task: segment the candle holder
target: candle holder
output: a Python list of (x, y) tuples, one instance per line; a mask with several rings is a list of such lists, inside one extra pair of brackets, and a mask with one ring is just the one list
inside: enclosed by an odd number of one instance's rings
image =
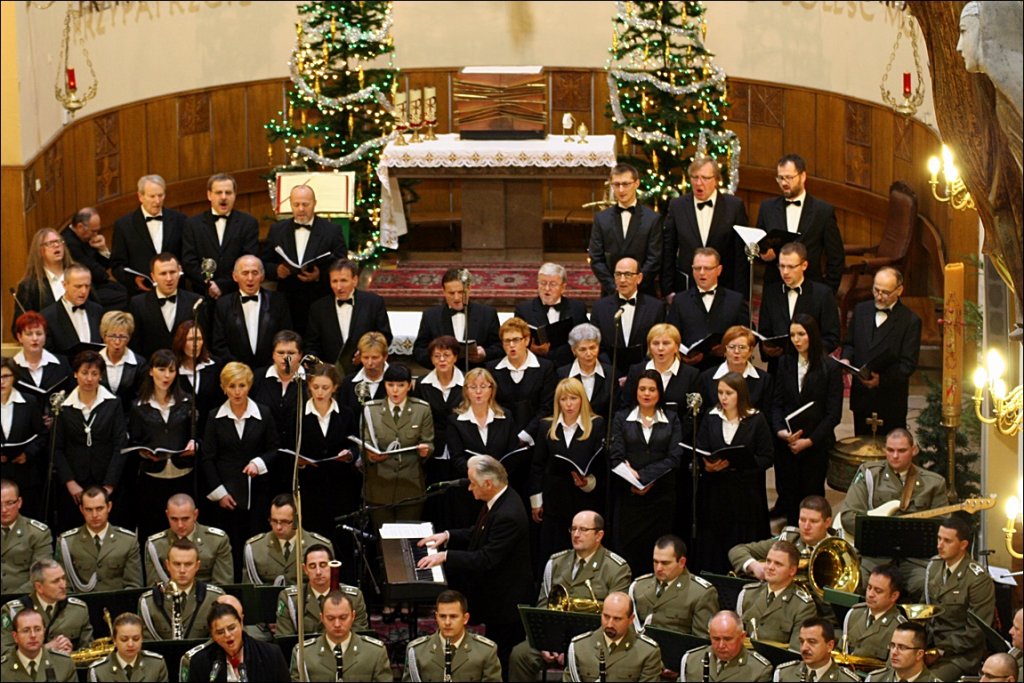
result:
[(577, 129), (578, 144), (586, 144), (587, 140), (586, 139), (589, 132), (587, 127), (585, 123), (580, 123)]
[[(1007, 501), (1005, 509), (1007, 520), (1007, 526), (1002, 529), (1004, 533), (1006, 546), (1008, 552), (1013, 559), (1024, 559), (1024, 553), (1017, 552), (1014, 547), (1014, 538), (1016, 531), (1016, 517), (1020, 514), (1021, 504), (1016, 496), (1011, 496)], [(1021, 487), (1018, 485), (1017, 490), (1019, 491)]]
[(419, 91), (414, 91), (410, 96), (410, 113), (409, 128), (412, 132), (410, 143), (421, 143), (423, 139), (420, 134), (420, 130), (423, 126), (422, 101)]
[(423, 122), (425, 130), (423, 139), (427, 141), (436, 141), (437, 137), (435, 133), (435, 128), (437, 124), (436, 103), (436, 97), (431, 97), (425, 100), (426, 110)]
[(575, 128), (576, 122), (572, 113), (567, 112), (563, 116), (562, 121), (562, 125), (564, 136), (564, 142), (569, 143), (573, 142), (573, 129)]
[(394, 144), (397, 146), (406, 146), (409, 144), (405, 137), (405, 133), (408, 129), (408, 124), (406, 118), (406, 97), (404, 93), (396, 93), (394, 97), (394, 106), (396, 111), (395, 118), (395, 128), (397, 135)]

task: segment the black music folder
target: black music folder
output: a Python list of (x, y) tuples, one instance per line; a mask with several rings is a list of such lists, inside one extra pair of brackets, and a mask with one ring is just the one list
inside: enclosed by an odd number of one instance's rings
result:
[(566, 652), (570, 641), (579, 634), (589, 632), (600, 628), (602, 618), (597, 613), (569, 612), (519, 605), (520, 616), (526, 633), (527, 640), (533, 649), (552, 652)]
[(568, 335), (574, 326), (572, 318), (566, 318), (553, 323), (550, 323), (536, 327), (530, 326), (534, 334), (534, 341), (538, 344), (544, 344), (548, 343), (554, 346), (562, 346), (568, 343)]
[(815, 405), (815, 401), (811, 401), (785, 416), (785, 420), (789, 434), (794, 434), (798, 431), (803, 431), (803, 437), (807, 437), (816, 425), (809, 416), (808, 411)]
[(680, 442), (680, 444), (689, 455), (687, 456), (692, 458), (692, 453), (695, 452), (700, 456), (714, 463), (723, 460), (730, 462), (730, 469), (753, 469), (756, 467), (753, 457), (753, 453), (744, 445), (740, 445), (726, 446), (711, 452)]

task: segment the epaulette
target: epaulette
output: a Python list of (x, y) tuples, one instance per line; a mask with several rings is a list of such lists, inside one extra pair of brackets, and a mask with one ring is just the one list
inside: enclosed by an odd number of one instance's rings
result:
[(44, 523), (40, 521), (29, 518), (25, 518), (28, 522), (30, 524), (40, 530), (43, 531), (49, 532), (49, 527)]
[(655, 577), (653, 573), (649, 573), (642, 575), (634, 579), (634, 582), (637, 583), (646, 579)]
[(164, 659), (163, 655), (155, 652), (143, 649), (140, 652), (141, 655), (156, 659)]
[(224, 595), (224, 590), (216, 585), (210, 584), (205, 584), (208, 592), (217, 593)]
[(692, 648), (684, 653), (685, 655), (689, 655), (691, 654), (710, 647), (711, 646), (705, 646), (701, 645), (703, 646), (699, 646)]
[(68, 603), (88, 609), (87, 603), (76, 597), (70, 596), (67, 599)]
[(376, 638), (364, 635), (365, 636), (361, 636), (364, 641), (374, 645), (381, 648), (386, 648), (384, 642)]
[(112, 529), (125, 535), (134, 537), (137, 535), (129, 530), (122, 527), (111, 525)]
[(481, 643), (490, 647), (497, 648), (497, 643), (494, 641), (484, 636), (471, 632), (470, 633), (473, 639)]
[(262, 532), (251, 537), (246, 541), (245, 545), (253, 544), (257, 542), (261, 539), (265, 537), (269, 532)]
[(856, 609), (862, 607), (867, 607), (867, 603), (865, 602), (860, 602), (853, 605), (849, 608), (851, 610)]
[(212, 640), (208, 641), (200, 644), (187, 651), (184, 656), (190, 659), (196, 654), (205, 648), (213, 644)]
[(415, 403), (429, 407), (430, 404), (428, 402), (416, 397), (408, 396), (406, 400), (412, 403)]
[(347, 594), (352, 595), (359, 595), (359, 590), (357, 587), (343, 584), (340, 584), (338, 588)]
[(289, 596), (296, 596), (298, 592), (298, 588), (295, 584), (284, 588), (285, 594)]
[(366, 401), (363, 405), (363, 407), (373, 407), (383, 405), (384, 399), (373, 399), (375, 400)]
[(7, 654), (3, 654), (0, 658), (0, 665), (1, 665), (7, 662), (8, 656)]
[(799, 535), (799, 528), (795, 526), (784, 526), (776, 538), (781, 539), (787, 534), (794, 534)]
[(206, 527), (206, 531), (213, 535), (224, 537), (227, 536), (226, 532), (218, 528), (214, 527)]
[(89, 664), (89, 669), (95, 668), (101, 665), (108, 663), (111, 655), (109, 655), (104, 657)]
[(795, 660), (791, 661), (785, 662), (776, 666), (776, 670), (780, 670), (785, 668), (802, 665), (802, 660)]
[(749, 583), (744, 585), (741, 590), (751, 589), (751, 590), (759, 588), (761, 585), (765, 585), (761, 582), (755, 582)]
[(769, 660), (759, 653), (753, 650), (747, 650), (750, 657), (755, 659), (762, 664), (767, 667), (772, 668), (772, 664)]
[(647, 635), (643, 633), (638, 633), (638, 639), (645, 642), (655, 648), (659, 648), (659, 644), (654, 639)]
[(152, 598), (154, 594), (154, 589), (150, 589), (141, 594), (140, 599), (144, 600), (148, 598)]
[(874, 676), (876, 674), (882, 674), (889, 669), (887, 668), (889, 667), (883, 667), (878, 669), (870, 671), (867, 675), (870, 677), (870, 676)]
[(606, 553), (607, 557), (617, 564), (618, 566), (622, 566), (626, 564), (626, 560), (615, 552), (609, 550)]
[(76, 528), (70, 529), (60, 534), (60, 538), (70, 538), (78, 534), (82, 527), (78, 527)]
[(414, 647), (424, 643), (428, 641), (431, 637), (431, 635), (424, 635), (426, 636), (421, 636), (409, 642), (408, 645), (410, 647)]
[(164, 530), (157, 533), (150, 535), (147, 540), (151, 542), (159, 540), (167, 536), (168, 530)]
[(49, 656), (56, 656), (68, 659), (68, 660), (72, 659), (69, 653), (65, 653), (57, 650), (47, 650)]
[(572, 642), (575, 642), (579, 640), (582, 640), (590, 636), (593, 632), (588, 631), (588, 632), (581, 633), (572, 638)]
[(801, 588), (797, 588), (794, 592), (795, 596), (805, 603), (811, 603), (813, 600), (812, 596)]
[(973, 561), (969, 563), (968, 567), (977, 577), (985, 573), (985, 569)]
[(554, 560), (565, 556), (575, 551), (571, 548), (560, 551), (553, 554), (550, 559)]
[(691, 573), (691, 577), (694, 583), (696, 583), (706, 589), (713, 588), (713, 584), (707, 580), (700, 576)]
[(315, 636), (314, 637), (306, 639), (303, 643), (303, 648), (308, 647), (314, 644), (318, 639), (318, 638), (319, 637)]
[(310, 531), (306, 531), (305, 533), (317, 540), (321, 543), (325, 545), (331, 546), (331, 541), (324, 536), (316, 532)]

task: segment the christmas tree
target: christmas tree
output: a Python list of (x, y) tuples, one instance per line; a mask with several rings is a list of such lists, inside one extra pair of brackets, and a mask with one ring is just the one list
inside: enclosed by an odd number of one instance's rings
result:
[[(395, 111), (389, 100), (397, 83), (397, 69), (393, 68), (392, 2), (360, 2), (316, 2), (300, 6), (296, 45), (288, 63), (293, 86), (289, 89), (287, 110), (264, 125), (272, 142), (283, 141), (290, 163), (274, 168), (274, 174), (287, 170), (337, 170), (355, 172), (355, 209), (348, 225), (349, 255), (365, 264), (377, 261), (385, 248), (397, 248), (397, 236), (380, 234), (380, 183), (375, 170), (381, 151), (391, 138)], [(370, 68), (372, 62), (379, 64), (382, 57), (386, 57), (386, 67)], [(271, 177), (271, 195), (275, 192)]]
[(636, 166), (641, 172), (641, 194), (657, 208), (663, 208), (671, 198), (687, 191), (687, 165), (697, 155), (714, 156), (723, 166), (723, 191), (734, 192), (738, 184), (739, 142), (735, 134), (725, 129), (727, 97), (725, 72), (712, 62), (713, 55), (704, 48), (706, 28), (703, 2), (660, 2), (617, 2), (607, 76), (610, 93), (609, 111), (615, 128), (622, 131), (623, 160)]

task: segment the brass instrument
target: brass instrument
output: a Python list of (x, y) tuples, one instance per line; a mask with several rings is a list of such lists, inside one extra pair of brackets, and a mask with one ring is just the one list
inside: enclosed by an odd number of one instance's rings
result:
[(164, 594), (165, 598), (170, 600), (171, 605), (172, 623), (172, 640), (185, 640), (184, 616), (183, 613), (187, 594), (179, 589), (177, 585), (173, 580), (168, 582), (159, 584), (159, 590)]
[(590, 592), (592, 598), (571, 598), (568, 587), (563, 584), (555, 584), (549, 592), (547, 603), (547, 609), (566, 612), (600, 613), (602, 609), (602, 602), (596, 598), (590, 580), (586, 579), (585, 584)]
[(834, 650), (831, 654), (833, 661), (838, 665), (845, 666), (860, 672), (869, 672), (884, 667), (886, 664), (885, 660), (878, 659), (873, 657), (853, 655), (844, 653), (838, 650)]
[(115, 648), (114, 644), (112, 623), (108, 608), (103, 608), (103, 614), (104, 620), (107, 626), (110, 636), (94, 639), (89, 646), (73, 651), (70, 655), (76, 667), (86, 666), (111, 654)]
[(944, 607), (940, 605), (907, 603), (898, 604), (899, 609), (909, 621), (918, 622), (922, 622), (932, 618), (944, 612)]
[(825, 587), (851, 593), (856, 592), (860, 579), (860, 555), (849, 542), (837, 537), (830, 537), (821, 541), (809, 555), (802, 556), (799, 563), (796, 582), (819, 598), (823, 596)]

